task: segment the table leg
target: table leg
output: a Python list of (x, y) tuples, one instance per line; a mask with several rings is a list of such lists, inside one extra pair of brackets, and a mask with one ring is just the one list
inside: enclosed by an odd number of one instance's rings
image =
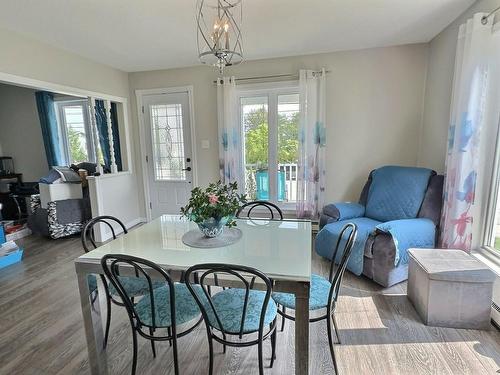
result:
[[(104, 340), (100, 307), (99, 298), (95, 296), (90, 295), (87, 278), (88, 274), (85, 272), (77, 270), (78, 285), (80, 294), (81, 306), (87, 345), (89, 362), (90, 373), (94, 375), (107, 375), (107, 360), (106, 351), (103, 346)], [(98, 291), (93, 292), (98, 294)]]
[(296, 306), (295, 313), (296, 317), (295, 324), (295, 373), (298, 375), (309, 375), (309, 292), (310, 282), (303, 282), (298, 284), (299, 287), (296, 293)]

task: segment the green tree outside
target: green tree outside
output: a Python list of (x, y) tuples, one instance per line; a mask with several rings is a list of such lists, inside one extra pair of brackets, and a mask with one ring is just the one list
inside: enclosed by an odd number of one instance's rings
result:
[(83, 146), (81, 142), (81, 133), (77, 131), (71, 127), (68, 127), (68, 136), (70, 152), (70, 155), (73, 162), (78, 162), (87, 161), (88, 158), (87, 153)]
[[(256, 187), (255, 174), (258, 169), (268, 169), (268, 155), (269, 149), (268, 140), (269, 132), (267, 108), (261, 107), (246, 114), (244, 118), (245, 142), (245, 163), (253, 167), (246, 167), (246, 192), (250, 199), (256, 200)], [(298, 144), (299, 112), (289, 116), (278, 114), (278, 163), (283, 164), (292, 164), (297, 163), (298, 155)]]
[[(267, 110), (263, 107), (246, 114), (244, 119), (245, 135), (245, 158), (246, 164), (262, 165), (267, 166), (268, 162), (268, 137), (269, 133), (268, 128)], [(295, 113), (291, 116), (286, 116), (278, 113), (278, 162), (283, 164), (290, 163), (296, 163), (298, 155), (298, 135), (299, 113)]]

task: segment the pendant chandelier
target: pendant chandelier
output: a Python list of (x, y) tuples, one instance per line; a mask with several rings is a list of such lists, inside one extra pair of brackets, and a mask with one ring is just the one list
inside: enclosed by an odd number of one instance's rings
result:
[(225, 67), (240, 64), (243, 60), (241, 27), (242, 17), (242, 0), (198, 0), (196, 9), (197, 11), (197, 42), (199, 58), (202, 63), (215, 66), (219, 69), (221, 76)]

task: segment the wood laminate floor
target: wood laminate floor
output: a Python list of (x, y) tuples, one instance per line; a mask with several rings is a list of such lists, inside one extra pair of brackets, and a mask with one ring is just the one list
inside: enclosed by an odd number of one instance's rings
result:
[[(366, 279), (346, 274), (337, 313), (342, 343), (335, 348), (340, 374), (362, 375), (367, 374), (494, 374), (500, 372), (500, 334), (497, 330), (481, 331), (436, 328), (423, 325), (406, 296), (406, 283), (384, 289)], [(34, 235), (20, 241), (26, 249), (23, 262), (0, 271), (0, 374), (37, 374), (88, 374), (87, 355), (73, 261), (82, 251), (78, 237), (51, 241)], [(129, 374), (131, 361), (131, 340), (129, 323), (123, 309), (114, 306), (109, 347), (110, 374)], [(208, 354), (204, 327), (200, 326), (195, 332), (179, 340), (180, 374), (207, 374)], [(220, 346), (216, 346), (215, 374), (258, 374), (256, 348), (229, 348), (224, 356)], [(173, 374), (172, 354), (167, 342), (157, 344), (158, 358), (152, 359), (149, 342), (140, 339), (140, 347), (137, 374)], [(326, 332), (325, 321), (311, 325), (311, 375), (333, 374)], [(294, 327), (288, 321), (284, 332), (278, 335), (277, 359), (273, 369), (266, 368), (267, 374), (294, 374)], [(313, 255), (314, 272), (327, 273), (327, 262)], [(270, 343), (265, 343), (266, 367), (270, 354)]]

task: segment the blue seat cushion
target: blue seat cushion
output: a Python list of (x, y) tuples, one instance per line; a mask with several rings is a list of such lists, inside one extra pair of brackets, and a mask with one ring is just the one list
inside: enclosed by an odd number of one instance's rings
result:
[[(186, 285), (182, 283), (175, 283), (175, 322), (177, 326), (192, 320), (201, 314), (198, 306), (195, 300)], [(154, 327), (168, 327), (172, 326), (171, 310), (170, 303), (170, 289), (167, 284), (154, 290), (153, 295), (155, 311), (155, 322)], [(149, 295), (146, 295), (136, 304), (135, 309), (140, 321), (147, 326), (153, 326), (151, 299)], [(201, 292), (201, 287), (197, 285), (193, 285), (197, 293)]]
[[(309, 310), (316, 310), (326, 308), (328, 304), (328, 298), (331, 286), (331, 283), (326, 279), (319, 275), (313, 274), (311, 277), (310, 291), (309, 306)], [(288, 293), (275, 292), (272, 296), (275, 301), (280, 305), (295, 310), (295, 295)]]
[[(212, 296), (212, 302), (223, 327), (224, 333), (239, 334), (241, 326), (245, 296), (245, 289), (231, 288), (222, 291)], [(249, 333), (258, 331), (259, 327), (261, 313), (266, 293), (262, 291), (250, 290), (245, 319), (244, 324), (243, 333)], [(276, 318), (277, 312), (277, 307), (274, 301), (270, 297), (264, 319), (264, 326), (268, 325)], [(210, 325), (216, 329), (221, 330), (212, 309), (208, 304), (206, 308)]]
[[(123, 286), (129, 297), (136, 297), (144, 295), (149, 293), (149, 285), (147, 279), (138, 277), (119, 276), (119, 279)], [(152, 283), (153, 289), (165, 286), (165, 281), (154, 280)], [(119, 296), (119, 293), (114, 287), (112, 283), (109, 283), (109, 291), (111, 295)]]

